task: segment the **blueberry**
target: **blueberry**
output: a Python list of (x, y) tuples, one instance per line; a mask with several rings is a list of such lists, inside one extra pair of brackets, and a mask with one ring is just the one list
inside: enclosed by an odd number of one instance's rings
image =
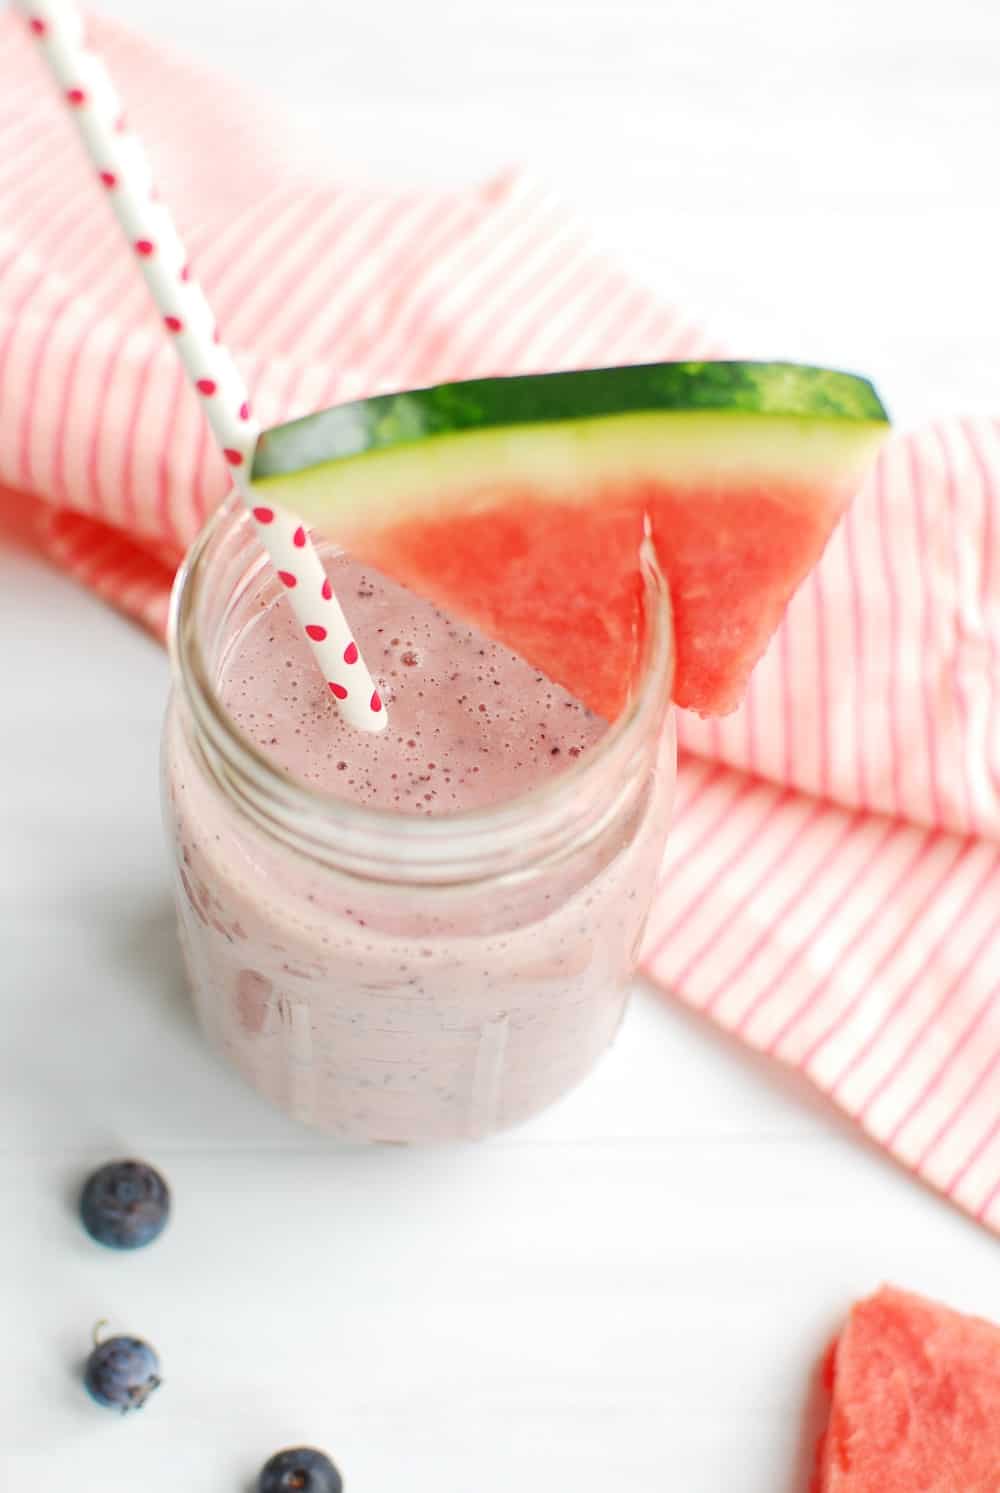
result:
[(81, 1194), (80, 1209), (82, 1221), (88, 1232), (97, 1242), (116, 1249), (135, 1249), (148, 1244), (160, 1234), (167, 1220), (170, 1204), (170, 1195), (166, 1183), (157, 1171), (144, 1163), (132, 1160), (108, 1162), (89, 1177)]
[(95, 1401), (104, 1406), (120, 1409), (122, 1413), (141, 1408), (150, 1395), (161, 1384), (159, 1359), (153, 1349), (141, 1339), (128, 1336), (115, 1336), (96, 1343), (87, 1361), (84, 1376), (85, 1386)]
[(325, 1454), (317, 1450), (303, 1447), (283, 1450), (271, 1457), (260, 1472), (256, 1493), (342, 1493), (343, 1482), (339, 1471)]

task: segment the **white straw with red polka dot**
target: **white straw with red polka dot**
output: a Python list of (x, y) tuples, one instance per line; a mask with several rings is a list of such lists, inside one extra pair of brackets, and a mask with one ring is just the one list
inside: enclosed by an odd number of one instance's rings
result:
[(239, 493), (253, 515), (260, 536), (308, 638), (318, 664), (347, 721), (362, 730), (379, 731), (386, 726), (386, 711), (318, 556), (299, 520), (284, 510), (255, 502), (248, 477), (259, 432), (245, 386), (228, 351), (221, 345), (211, 309), (190, 272), (185, 251), (168, 209), (156, 198), (149, 166), (140, 139), (126, 126), (121, 104), (104, 62), (87, 46), (82, 18), (70, 0), (15, 0), (53, 73), (167, 329), (194, 386)]

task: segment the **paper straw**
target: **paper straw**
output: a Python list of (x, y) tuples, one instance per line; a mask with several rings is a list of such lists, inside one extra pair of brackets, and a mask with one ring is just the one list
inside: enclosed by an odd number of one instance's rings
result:
[(249, 475), (260, 428), (252, 413), (248, 392), (229, 352), (219, 341), (214, 316), (189, 267), (185, 250), (168, 209), (156, 197), (149, 165), (140, 140), (126, 125), (121, 103), (104, 62), (87, 46), (82, 17), (70, 0), (15, 0), (53, 73), (110, 202), (202, 406), (237, 489), (253, 517), (260, 538), (288, 595), (327, 685), (350, 724), (364, 731), (380, 731), (387, 725), (385, 708), (305, 526), (288, 511), (254, 501)]

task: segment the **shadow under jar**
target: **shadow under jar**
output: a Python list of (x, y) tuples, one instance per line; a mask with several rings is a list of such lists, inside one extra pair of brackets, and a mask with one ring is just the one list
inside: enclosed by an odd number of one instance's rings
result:
[(182, 947), (198, 1016), (208, 1040), (264, 1095), (300, 1120), (348, 1140), (425, 1143), (481, 1137), (535, 1115), (580, 1081), (610, 1044), (620, 1024), (666, 836), (675, 779), (676, 749), (669, 700), (673, 663), (669, 602), (651, 550), (643, 555), (636, 687), (621, 719), (607, 725), (510, 653), (329, 546), (321, 547), (325, 568), (352, 618), (363, 654), (387, 697), (389, 730), (373, 737), (347, 728), (314, 665), (281, 587), (261, 552), (249, 519), (232, 500), (220, 509), (195, 544), (175, 584), (170, 639), (174, 683), (163, 736), (163, 797)]

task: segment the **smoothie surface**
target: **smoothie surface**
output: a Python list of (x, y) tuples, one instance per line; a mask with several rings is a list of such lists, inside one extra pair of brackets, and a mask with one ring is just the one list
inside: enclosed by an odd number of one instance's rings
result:
[(511, 652), (372, 570), (342, 557), (328, 561), (328, 571), (386, 701), (390, 726), (381, 734), (364, 734), (348, 725), (321, 677), (284, 593), (278, 594), (253, 615), (229, 650), (219, 682), (221, 701), (240, 728), (270, 760), (302, 784), (374, 807), (410, 814), (443, 814), (501, 803), (555, 778), (599, 740), (608, 724)]

